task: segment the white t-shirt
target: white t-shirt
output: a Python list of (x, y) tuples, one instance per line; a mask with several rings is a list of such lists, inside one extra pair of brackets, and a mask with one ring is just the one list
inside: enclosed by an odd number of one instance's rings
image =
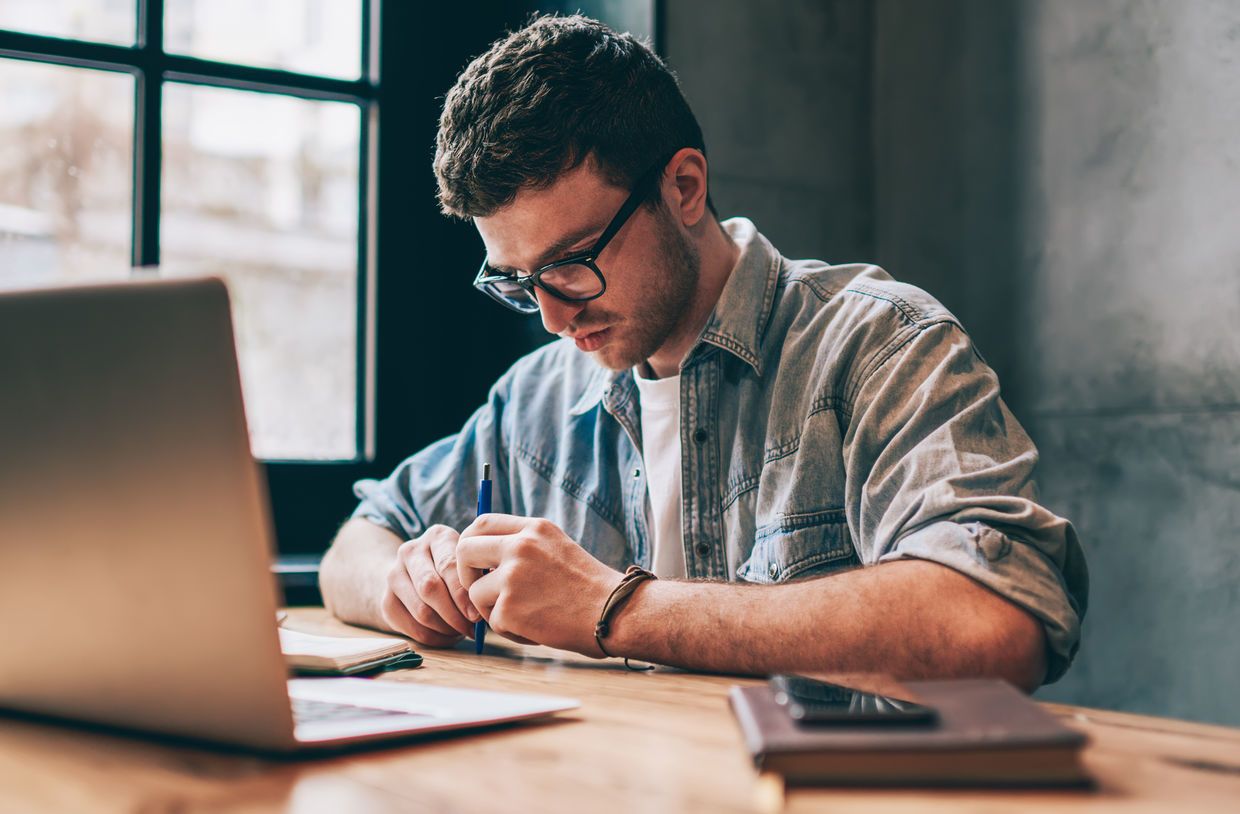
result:
[(642, 378), (635, 368), (634, 375), (639, 394), (643, 462), (645, 467), (647, 489), (650, 501), (648, 520), (652, 541), (652, 570), (659, 578), (685, 578), (686, 572), (682, 525), (682, 483), (680, 429), (680, 376), (654, 380)]

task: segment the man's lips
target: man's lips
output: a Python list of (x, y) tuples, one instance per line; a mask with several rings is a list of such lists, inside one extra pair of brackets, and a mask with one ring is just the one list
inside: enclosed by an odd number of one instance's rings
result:
[(611, 328), (609, 327), (583, 334), (579, 334), (572, 337), (578, 349), (587, 352), (595, 351), (604, 345), (608, 340), (610, 336)]

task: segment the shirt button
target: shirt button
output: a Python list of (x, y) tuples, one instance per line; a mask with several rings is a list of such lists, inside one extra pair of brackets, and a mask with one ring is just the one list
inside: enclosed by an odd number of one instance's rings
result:
[(699, 428), (693, 432), (693, 439), (696, 444), (700, 446), (706, 443), (708, 439), (708, 431), (704, 428)]
[(700, 542), (695, 545), (695, 552), (700, 556), (704, 557), (710, 554), (711, 548), (706, 542)]
[(632, 473), (632, 478), (636, 479), (640, 478), (640, 470), (639, 468), (635, 468)]
[(768, 574), (771, 579), (775, 579), (778, 574), (778, 565), (773, 562), (769, 564), (768, 570)]

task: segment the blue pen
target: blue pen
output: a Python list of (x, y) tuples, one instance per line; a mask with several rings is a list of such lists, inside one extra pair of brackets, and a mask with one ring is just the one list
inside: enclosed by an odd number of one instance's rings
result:
[[(490, 479), (490, 463), (483, 463), (483, 475), (479, 485), (477, 505), (477, 516), (491, 512), (491, 505), (492, 483)], [(483, 650), (487, 625), (485, 620), (479, 619), (474, 625), (475, 654), (481, 654)]]

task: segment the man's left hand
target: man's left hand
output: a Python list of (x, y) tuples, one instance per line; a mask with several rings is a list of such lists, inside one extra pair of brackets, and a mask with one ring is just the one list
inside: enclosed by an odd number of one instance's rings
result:
[(484, 514), (462, 532), (456, 549), (458, 575), (472, 602), (495, 631), (514, 640), (576, 651), (598, 657), (602, 656), (593, 636), (594, 624), (612, 590), (622, 580), (622, 574), (600, 562), (549, 520), (500, 514)]

